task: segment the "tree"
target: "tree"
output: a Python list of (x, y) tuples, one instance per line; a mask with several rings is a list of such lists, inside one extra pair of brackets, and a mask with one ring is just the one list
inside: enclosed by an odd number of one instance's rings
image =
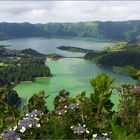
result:
[(44, 91), (43, 90), (41, 91), (37, 94), (34, 94), (28, 101), (27, 108), (28, 106), (28, 111), (31, 112), (35, 110), (39, 110), (45, 113), (49, 112), (48, 111), (48, 109), (46, 105), (46, 99), (50, 96), (46, 96)]

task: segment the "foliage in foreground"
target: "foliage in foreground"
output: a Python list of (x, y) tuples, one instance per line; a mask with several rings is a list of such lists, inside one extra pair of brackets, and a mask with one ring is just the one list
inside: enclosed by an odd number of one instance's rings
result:
[[(70, 93), (64, 90), (60, 91), (58, 95), (54, 98), (54, 110), (49, 111), (46, 105), (47, 95), (46, 97), (44, 91), (40, 91), (38, 94), (34, 94), (28, 101), (27, 105), (22, 108), (19, 106), (12, 105), (4, 101), (2, 97), (0, 101), (4, 104), (1, 106), (0, 111), (2, 114), (0, 117), (0, 135), (3, 140), (28, 139), (101, 139), (140, 139), (140, 101), (140, 85), (123, 84), (118, 88), (113, 85), (114, 79), (104, 74), (101, 74), (96, 77), (90, 81), (91, 85), (93, 88), (93, 93), (90, 94), (90, 96), (86, 96), (86, 92), (83, 92), (74, 98), (70, 97)], [(110, 98), (116, 89), (118, 90), (120, 97), (120, 101), (117, 113), (112, 110), (113, 104), (110, 99)], [(6, 121), (2, 121), (6, 119)], [(0, 94), (3, 95), (4, 93)]]

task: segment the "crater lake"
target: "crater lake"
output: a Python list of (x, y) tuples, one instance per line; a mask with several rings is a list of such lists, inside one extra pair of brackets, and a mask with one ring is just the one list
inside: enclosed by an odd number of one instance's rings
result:
[[(61, 58), (63, 59), (46, 61), (46, 65), (50, 68), (51, 72), (54, 76), (50, 78), (36, 78), (36, 81), (32, 83), (24, 83), (18, 84), (15, 88), (19, 95), (20, 96), (26, 99), (28, 99), (35, 93), (41, 90), (44, 90), (49, 97), (47, 100), (48, 107), (51, 109), (53, 108), (53, 101), (54, 97), (58, 94), (60, 90), (64, 89), (68, 91), (69, 91), (71, 96), (75, 96), (83, 91), (86, 91), (88, 95), (94, 91), (90, 85), (90, 79), (94, 78), (97, 74), (101, 73), (105, 73), (116, 79), (115, 82), (121, 82), (134, 83), (135, 81), (130, 77), (126, 75), (122, 75), (115, 73), (110, 69), (104, 67), (100, 67), (93, 62), (78, 58)], [(31, 48), (41, 53), (45, 54), (49, 54), (54, 53), (68, 57), (71, 57), (84, 56), (84, 53), (77, 53), (65, 51), (57, 49), (57, 47), (62, 46), (72, 46), (81, 48), (97, 50), (101, 50), (105, 48), (107, 46), (113, 45), (115, 43), (113, 42), (97, 40), (82, 39), (72, 38), (21, 38), (19, 39), (12, 39), (8, 40), (0, 41), (2, 45), (11, 45), (8, 48), (20, 50), (27, 48)], [(112, 102), (116, 104), (115, 109), (117, 108), (118, 101), (119, 99), (116, 92), (112, 97)]]

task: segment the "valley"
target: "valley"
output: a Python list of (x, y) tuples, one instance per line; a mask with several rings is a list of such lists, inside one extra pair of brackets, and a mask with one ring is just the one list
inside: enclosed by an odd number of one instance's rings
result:
[(15, 0), (6, 1), (2, 0), (0, 3), (0, 140), (140, 140), (140, 1), (135, 1), (64, 1), (13, 1)]
[[(91, 77), (94, 77), (100, 73), (105, 73), (115, 78), (117, 83), (124, 82), (128, 82), (135, 83), (135, 82), (131, 77), (114, 73), (110, 68), (106, 67), (100, 67), (93, 61), (86, 60), (74, 57), (84, 57), (87, 51), (94, 53), (94, 57), (95, 56), (99, 53), (103, 53), (104, 49), (109, 46), (113, 45), (115, 44), (111, 42), (95, 41), (87, 41), (72, 39), (55, 39), (33, 38), (28, 38), (24, 39), (15, 39), (3, 41), (1, 41), (1, 44), (6, 45), (12, 44), (7, 48), (10, 49), (18, 49), (17, 53), (21, 52), (25, 54), (27, 58), (27, 56), (39, 58), (42, 57), (45, 59), (46, 57), (50, 58), (50, 60), (48, 59), (45, 63), (46, 66), (50, 68), (50, 72), (51, 72), (53, 76), (48, 78), (46, 77), (45, 79), (40, 77), (35, 79), (33, 83), (21, 83), (16, 85), (14, 89), (18, 92), (19, 96), (27, 100), (28, 99), (35, 93), (41, 90), (44, 90), (49, 97), (49, 100), (48, 105), (49, 109), (53, 109), (53, 105), (52, 102), (57, 93), (61, 90), (64, 89), (71, 92), (71, 96), (74, 97), (78, 93), (83, 91), (87, 91), (87, 93), (89, 96), (91, 91), (92, 93), (92, 89), (89, 83)], [(71, 46), (78, 46), (78, 44), (81, 48), (77, 47), (76, 48), (76, 52), (74, 51), (70, 52), (65, 50), (61, 50), (57, 49), (58, 44), (64, 45), (69, 43), (69, 45), (72, 45), (68, 48), (71, 49)], [(115, 104), (114, 110), (115, 109), (116, 111), (119, 98), (118, 98), (117, 94), (113, 96), (112, 95), (112, 100)], [(47, 52), (48, 48), (52, 54), (47, 54)], [(32, 49), (28, 49), (29, 44)], [(92, 47), (95, 51), (91, 51)], [(50, 45), (52, 45), (52, 47), (50, 50)], [(82, 52), (81, 54), (81, 49), (82, 47)], [(21, 50), (21, 49), (25, 49), (26, 50)], [(67, 58), (67, 57), (71, 57), (72, 58)], [(75, 49), (75, 47), (72, 48)]]

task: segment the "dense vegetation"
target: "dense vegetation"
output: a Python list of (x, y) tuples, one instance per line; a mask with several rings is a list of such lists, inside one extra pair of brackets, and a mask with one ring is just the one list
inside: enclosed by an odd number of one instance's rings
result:
[(56, 48), (59, 48), (57, 49), (64, 50), (73, 52), (77, 52), (86, 53), (90, 51), (92, 51), (87, 49), (75, 47), (69, 46), (61, 46)]
[(12, 50), (5, 48), (5, 46), (0, 45), (0, 58), (4, 57), (2, 58), (9, 57), (13, 57), (15, 56), (20, 52), (16, 51), (16, 52), (13, 50)]
[(138, 20), (134, 21), (130, 21), (114, 22), (109, 21), (105, 22), (95, 21), (84, 22), (72, 23), (54, 23), (40, 24), (20, 23), (4, 23), (6, 22), (0, 23), (0, 38), (3, 39), (11, 38), (26, 37), (59, 37), (63, 36), (68, 37), (87, 37), (103, 39), (123, 40), (128, 40), (137, 37), (140, 33), (140, 21)]
[(48, 58), (55, 60), (57, 60), (65, 57), (58, 54), (52, 53), (54, 54), (48, 54), (47, 57)]
[(17, 57), (26, 57), (24, 58), (32, 56), (31, 57), (37, 56), (35, 57), (45, 57), (45, 55), (38, 52), (37, 51), (30, 48), (22, 50), (14, 50), (6, 48), (6, 46), (0, 46), (0, 61), (2, 58), (6, 58), (11, 57), (9, 58), (14, 57), (14, 58)]
[(27, 55), (40, 57), (46, 56), (38, 52), (37, 51), (30, 48), (27, 49), (21, 50), (21, 53)]
[(11, 50), (4, 47), (6, 46), (1, 46), (0, 49), (0, 85), (6, 84), (9, 83), (13, 83), (14, 85), (20, 82), (21, 81), (35, 81), (33, 80), (37, 77), (46, 77), (51, 76), (50, 69), (46, 66), (45, 65), (46, 56), (32, 49), (27, 49), (19, 51), (17, 50)]
[(138, 52), (121, 51), (120, 51), (116, 52), (108, 53), (104, 55), (103, 55), (98, 59), (98, 63), (103, 65), (112, 66), (120, 66), (131, 65), (138, 68), (140, 67), (140, 60), (139, 62), (140, 58), (140, 53)]
[(120, 67), (125, 67), (125, 70), (128, 71), (126, 69), (131, 67), (138, 68), (140, 67), (140, 42), (139, 38), (138, 38), (130, 40), (126, 43), (120, 43), (110, 47), (106, 48), (104, 51), (97, 53), (93, 51), (88, 52), (85, 56), (84, 58), (87, 59), (92, 60), (102, 65), (111, 67), (115, 67), (115, 70), (119, 70), (123, 69)]
[(98, 57), (104, 55), (108, 53), (105, 51), (101, 52), (89, 51), (89, 52), (85, 54), (84, 58), (89, 60), (93, 60)]
[(0, 75), (1, 75), (0, 79), (0, 83), (4, 83), (8, 81), (10, 82), (19, 83), (21, 81), (34, 81), (34, 78), (39, 77), (46, 77), (51, 76), (50, 71), (50, 69), (46, 66), (45, 65), (44, 59), (36, 57), (34, 58), (23, 58), (17, 61), (12, 63), (7, 66), (2, 66), (0, 69)]
[[(140, 123), (139, 118), (140, 102), (139, 104), (140, 96), (140, 89), (139, 82), (135, 85), (128, 84), (122, 83), (120, 87), (116, 87), (113, 83), (114, 79), (104, 74), (101, 74), (96, 77), (90, 81), (91, 85), (93, 88), (93, 93), (90, 94), (90, 96), (86, 96), (86, 92), (83, 92), (75, 97), (70, 97), (70, 93), (64, 90), (60, 91), (58, 96), (55, 97), (54, 102), (54, 110), (49, 111), (46, 105), (47, 98), (50, 97), (45, 95), (44, 91), (34, 94), (23, 107), (12, 105), (7, 102), (1, 98), (1, 102), (0, 111), (2, 113), (0, 116), (0, 130), (1, 134), (0, 137), (4, 140), (15, 140), (19, 138), (24, 139), (95, 139), (102, 140), (113, 139), (117, 140), (124, 139), (130, 140), (135, 139), (140, 139)], [(110, 98), (115, 92), (116, 89), (119, 93), (117, 93), (120, 98), (118, 109), (116, 112), (112, 110), (113, 104), (110, 99)], [(4, 85), (1, 89), (0, 94), (2, 97), (5, 93), (5, 89)], [(136, 79), (140, 79), (139, 75), (134, 73), (133, 75)], [(22, 109), (21, 113), (18, 111)]]

